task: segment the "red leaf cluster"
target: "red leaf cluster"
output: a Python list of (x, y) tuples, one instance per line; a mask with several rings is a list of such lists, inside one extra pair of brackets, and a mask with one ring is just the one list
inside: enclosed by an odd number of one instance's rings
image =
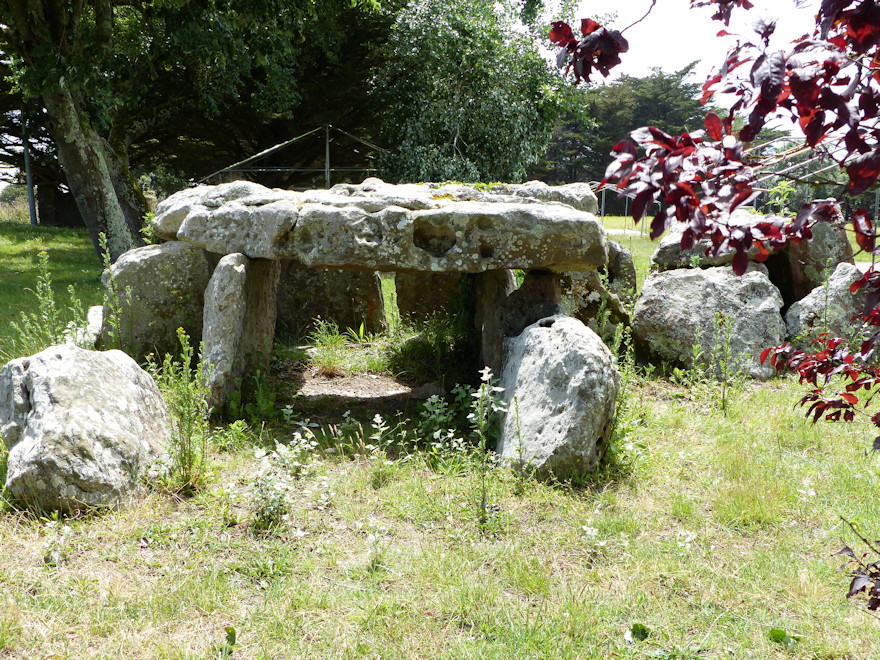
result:
[[(824, 0), (817, 16), (817, 31), (812, 37), (806, 36), (795, 42), (788, 52), (766, 50), (771, 26), (758, 26), (759, 43), (741, 42), (731, 50), (719, 72), (707, 80), (704, 86), (703, 103), (719, 92), (733, 94), (736, 99), (730, 113), (749, 110), (748, 120), (738, 136), (742, 142), (752, 142), (770, 118), (780, 110), (787, 111), (803, 132), (806, 144), (813, 148), (825, 141), (831, 142), (825, 151), (846, 171), (849, 178), (847, 193), (857, 195), (874, 185), (880, 175), (880, 128), (875, 120), (880, 109), (880, 7), (875, 0), (862, 0), (853, 8), (854, 0)], [(692, 1), (692, 6), (719, 5), (715, 18), (727, 20), (734, 3), (721, 0)], [(752, 62), (748, 77), (741, 77), (738, 68)]]
[(559, 68), (565, 68), (565, 74), (573, 72), (576, 85), (582, 81), (589, 82), (594, 69), (607, 78), (611, 68), (621, 63), (620, 54), (627, 52), (629, 47), (627, 41), (619, 31), (607, 29), (592, 19), (583, 19), (581, 26), (582, 39), (578, 40), (569, 25), (562, 21), (553, 22), (549, 35), (550, 41), (561, 48), (556, 58)]
[(735, 252), (733, 267), (738, 274), (744, 273), (748, 265), (748, 252), (754, 245), (759, 249), (757, 260), (761, 261), (788, 242), (811, 237), (809, 226), (819, 217), (834, 215), (834, 203), (830, 201), (815, 202), (792, 222), (771, 218), (759, 223), (746, 225), (730, 221), (730, 216), (735, 210), (751, 202), (758, 193), (753, 189), (754, 177), (751, 165), (744, 158), (742, 144), (729, 135), (730, 125), (711, 113), (706, 120), (706, 136), (701, 132), (674, 137), (654, 127), (638, 129), (630, 134), (631, 139), (620, 142), (614, 148), (615, 159), (607, 169), (602, 183), (612, 183), (633, 195), (632, 216), (635, 221), (640, 221), (652, 203), (659, 202), (662, 208), (651, 221), (651, 238), (657, 238), (675, 221), (687, 223), (682, 239), (682, 248), (689, 249), (707, 233), (712, 241), (706, 252), (714, 255), (731, 249)]
[(751, 9), (754, 5), (748, 0), (691, 0), (691, 7), (716, 6), (716, 13), (712, 16), (713, 20), (721, 20), (728, 26), (732, 11), (735, 6), (742, 7), (745, 9)]

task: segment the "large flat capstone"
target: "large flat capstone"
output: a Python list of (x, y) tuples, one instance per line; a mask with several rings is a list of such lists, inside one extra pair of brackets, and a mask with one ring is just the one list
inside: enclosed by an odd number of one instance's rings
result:
[(214, 186), (204, 186), (172, 195), (160, 205), (153, 225), (160, 238), (184, 241), (218, 254), (241, 253), (253, 259), (297, 259), (308, 266), (358, 269), (373, 271), (478, 272), (509, 268), (553, 270), (559, 272), (591, 270), (607, 263), (607, 245), (602, 225), (593, 214), (559, 202), (539, 200), (516, 194), (465, 193), (461, 187), (435, 188), (419, 185), (393, 186), (387, 184), (337, 187), (327, 191), (299, 192), (269, 189), (246, 181)]

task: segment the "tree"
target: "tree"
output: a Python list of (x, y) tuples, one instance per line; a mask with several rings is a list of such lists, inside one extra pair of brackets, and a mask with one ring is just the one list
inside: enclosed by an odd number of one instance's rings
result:
[[(130, 151), (133, 144), (145, 143), (158, 128), (218, 117), (242, 93), (256, 110), (289, 114), (297, 102), (301, 71), (310, 62), (340, 48), (335, 27), (340, 16), (355, 10), (348, 0), (300, 1), (197, 0), (183, 3), (172, 0), (119, 1), (113, 0), (3, 0), (0, 4), (0, 47), (10, 60), (16, 91), (20, 91), (27, 111), (45, 126), (59, 163), (97, 249), (99, 232), (106, 233), (112, 259), (137, 244), (146, 204), (131, 172)], [(356, 6), (373, 6), (371, 0), (357, 0)]]
[[(616, 156), (604, 175), (634, 195), (633, 216), (637, 221), (653, 201), (663, 206), (651, 222), (651, 237), (659, 236), (673, 222), (685, 223), (681, 247), (690, 248), (705, 234), (711, 239), (710, 252), (731, 246), (736, 252), (732, 268), (741, 275), (749, 264), (745, 251), (756, 245), (761, 260), (786, 243), (809, 239), (814, 222), (845, 222), (836, 199), (809, 201), (799, 209), (794, 220), (770, 217), (750, 228), (729, 224), (730, 213), (756, 199), (756, 183), (768, 164), (746, 150), (771, 118), (788, 115), (802, 132), (804, 148), (834, 164), (845, 182), (841, 194), (853, 198), (876, 187), (880, 170), (880, 7), (876, 0), (823, 0), (816, 16), (816, 31), (793, 42), (787, 50), (769, 50), (769, 39), (776, 25), (758, 23), (755, 40), (739, 42), (728, 54), (720, 70), (704, 84), (704, 103), (719, 91), (733, 96), (726, 117), (710, 112), (704, 120), (704, 130), (673, 135), (653, 126), (640, 128), (613, 148)], [(761, 356), (780, 369), (791, 368), (814, 389), (800, 401), (813, 421), (854, 421), (859, 415), (880, 429), (880, 413), (872, 407), (880, 379), (875, 353), (880, 334), (880, 269), (873, 265), (850, 291), (867, 290), (867, 301), (860, 323), (869, 334), (859, 345), (850, 345), (844, 338), (822, 337), (815, 352), (798, 351), (787, 345), (767, 348)], [(847, 547), (840, 552), (855, 564), (848, 596), (866, 592), (870, 610), (880, 610), (880, 560), (871, 561)], [(584, 39), (576, 41), (567, 25), (555, 25), (550, 38), (564, 46), (576, 71), (587, 72), (599, 56), (589, 40), (592, 29), (583, 31)], [(878, 236), (875, 223), (866, 208), (856, 208), (850, 219), (859, 248), (874, 255)], [(750, 0), (691, 0), (691, 6), (714, 6), (716, 19), (727, 23), (735, 7), (751, 8)], [(875, 556), (880, 555), (880, 548), (852, 528)], [(742, 126), (734, 124), (738, 113), (748, 113)], [(842, 392), (827, 388), (841, 381)], [(872, 448), (880, 451), (880, 435)]]
[(597, 181), (603, 178), (611, 148), (639, 126), (652, 125), (669, 132), (700, 128), (705, 112), (700, 102), (701, 84), (689, 81), (695, 62), (674, 73), (666, 73), (655, 67), (650, 75), (642, 78), (625, 75), (607, 85), (589, 87), (578, 94), (583, 114), (591, 118), (589, 123), (574, 117), (564, 117), (564, 122), (555, 129), (550, 149), (541, 162), (533, 171), (566, 183), (585, 180)]
[[(561, 91), (530, 35), (515, 29), (517, 12), (511, 3), (497, 3), (490, 0), (427, 0), (410, 4), (397, 15), (384, 55), (387, 63), (375, 72), (374, 99), (384, 109), (381, 119), (383, 137), (391, 152), (382, 163), (383, 176), (398, 181), (462, 180), (467, 181), (522, 180), (526, 166), (543, 154), (555, 119), (561, 108)], [(526, 3), (525, 13), (532, 12), (534, 3)]]

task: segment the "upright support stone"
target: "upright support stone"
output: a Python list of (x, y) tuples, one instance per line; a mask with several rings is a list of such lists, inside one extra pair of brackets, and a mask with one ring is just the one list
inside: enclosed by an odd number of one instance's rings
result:
[[(151, 351), (160, 356), (179, 351), (177, 328), (182, 327), (196, 346), (202, 337), (204, 295), (212, 270), (211, 256), (202, 249), (183, 242), (175, 241), (158, 245), (143, 246), (125, 252), (111, 267), (120, 309), (114, 311), (110, 305), (104, 305), (101, 343), (105, 347), (120, 347), (138, 360)], [(102, 277), (105, 288), (111, 287), (111, 279), (107, 273)]]
[(598, 336), (579, 321), (568, 317), (550, 317), (529, 326), (517, 337), (507, 340), (507, 355), (500, 381), (507, 410), (502, 425), (497, 453), (515, 469), (525, 475), (531, 474), (540, 479), (567, 479), (593, 470), (603, 456), (611, 438), (617, 396), (621, 378), (611, 353)]
[(237, 379), (243, 377), (249, 367), (256, 363), (268, 363), (275, 327), (277, 287), (280, 267), (277, 261), (251, 260), (238, 252), (221, 258), (212, 276), (205, 294), (203, 356), (209, 369), (210, 405), (216, 410), (222, 409)]
[(476, 274), (474, 280), (474, 287), (476, 303), (475, 316), (475, 326), (481, 333), (481, 361), (483, 365), (490, 367), (495, 374), (499, 374), (501, 370), (503, 354), (503, 338), (501, 328), (501, 318), (500, 311), (501, 305), (516, 288), (516, 280), (513, 270), (495, 270)]
[(335, 322), (342, 330), (350, 328), (358, 332), (362, 323), (365, 333), (383, 332), (386, 328), (384, 301), (379, 276), (374, 272), (334, 269), (312, 268), (305, 266), (296, 260), (281, 260), (277, 300), (278, 310), (276, 327), (279, 332), (296, 335), (310, 330), (316, 317)]
[(452, 309), (463, 280), (468, 275), (461, 273), (441, 273), (401, 272), (395, 273), (395, 284), (397, 296), (397, 304), (401, 318), (410, 321), (423, 321), (437, 314), (444, 313)]
[(561, 278), (560, 274), (544, 270), (531, 270), (526, 273), (525, 278), (520, 288), (510, 294), (501, 306), (502, 324), (501, 328), (504, 337), (514, 337), (520, 335), (525, 328), (543, 318), (564, 314), (561, 305)]

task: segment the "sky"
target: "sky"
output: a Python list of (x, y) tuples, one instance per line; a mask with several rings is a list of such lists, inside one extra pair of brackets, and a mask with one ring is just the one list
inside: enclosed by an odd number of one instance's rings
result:
[[(792, 39), (812, 31), (815, 26), (814, 16), (819, 4), (817, 0), (801, 3), (801, 7), (795, 8), (795, 0), (753, 0), (754, 8), (747, 11), (734, 7), (730, 28), (726, 28), (722, 22), (710, 20), (713, 10), (707, 7), (691, 10), (689, 0), (656, 0), (656, 5), (644, 21), (624, 31), (623, 35), (629, 42), (629, 51), (621, 56), (622, 62), (611, 76), (624, 74), (640, 77), (649, 76), (651, 67), (659, 66), (667, 73), (676, 72), (694, 60), (700, 61), (692, 81), (703, 82), (714, 68), (722, 65), (728, 48), (737, 41), (732, 37), (716, 37), (720, 29), (740, 34), (749, 39), (755, 34), (749, 27), (759, 18), (780, 18), (772, 44), (783, 50)], [(620, 0), (612, 3), (591, 1), (580, 3), (577, 19), (616, 12), (618, 17), (607, 26), (622, 30), (641, 18), (651, 5), (651, 0)], [(573, 27), (577, 33), (579, 23)], [(597, 79), (601, 84), (601, 74)]]

